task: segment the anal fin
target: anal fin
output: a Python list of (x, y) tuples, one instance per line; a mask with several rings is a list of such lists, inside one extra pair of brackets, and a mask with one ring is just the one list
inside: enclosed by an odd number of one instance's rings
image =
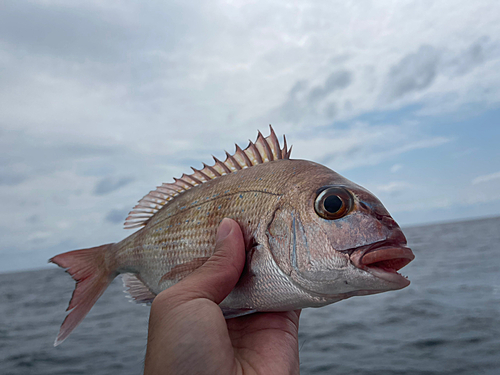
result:
[(124, 287), (124, 292), (132, 299), (137, 303), (142, 304), (151, 304), (157, 294), (152, 293), (146, 285), (139, 279), (137, 275), (129, 273), (122, 274), (122, 279)]
[(225, 319), (229, 319), (238, 317), (251, 314), (257, 312), (257, 310), (253, 309), (243, 309), (245, 308), (239, 309), (234, 309), (223, 307), (221, 307), (221, 309), (225, 318)]

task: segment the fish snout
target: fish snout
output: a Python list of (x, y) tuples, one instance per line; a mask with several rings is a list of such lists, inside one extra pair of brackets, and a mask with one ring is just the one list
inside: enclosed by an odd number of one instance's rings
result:
[[(411, 249), (407, 245), (407, 240), (400, 228), (396, 225), (397, 227), (393, 228), (386, 239), (361, 248), (352, 253), (350, 257), (352, 263), (358, 268), (367, 272), (380, 279), (387, 281), (396, 289), (404, 288), (410, 284), (409, 279), (397, 272), (411, 262), (415, 257)], [(394, 223), (396, 222), (390, 218)]]

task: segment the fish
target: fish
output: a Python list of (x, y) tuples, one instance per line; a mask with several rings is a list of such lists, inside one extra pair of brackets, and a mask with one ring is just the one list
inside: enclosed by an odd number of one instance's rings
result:
[(159, 186), (141, 199), (125, 220), (125, 228), (140, 229), (119, 242), (62, 253), (48, 260), (65, 269), (77, 283), (54, 346), (61, 344), (84, 318), (115, 277), (121, 274), (125, 288), (137, 303), (151, 303), (160, 292), (174, 285), (202, 265), (214, 252), (217, 227), (224, 218), (231, 218), (240, 225), (245, 240), (246, 258), (244, 270), (236, 286), (220, 304), (225, 317), (232, 318), (256, 312), (288, 311), (310, 307), (321, 307), (350, 297), (374, 294), (407, 287), (411, 282), (398, 271), (415, 258), (401, 229), (380, 201), (371, 192), (347, 179), (325, 166), (311, 161), (291, 159), (286, 137), (283, 135), (283, 147), (270, 124), (270, 135), (265, 138), (259, 130), (255, 143), (251, 141), (244, 150), (237, 145), (234, 154), (226, 153), (225, 162), (214, 157), (213, 166), (203, 163), (203, 167)]

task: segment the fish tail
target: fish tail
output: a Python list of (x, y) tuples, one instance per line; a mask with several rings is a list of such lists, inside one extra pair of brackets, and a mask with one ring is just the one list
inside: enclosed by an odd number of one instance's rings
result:
[(53, 257), (49, 261), (63, 268), (69, 273), (76, 282), (75, 290), (73, 292), (67, 311), (71, 310), (64, 320), (54, 344), (56, 346), (63, 342), (69, 335), (81, 322), (118, 273), (115, 269), (111, 269), (108, 264), (107, 258), (110, 258), (107, 254), (114, 244), (107, 244), (100, 246), (86, 249), (76, 250), (60, 254)]

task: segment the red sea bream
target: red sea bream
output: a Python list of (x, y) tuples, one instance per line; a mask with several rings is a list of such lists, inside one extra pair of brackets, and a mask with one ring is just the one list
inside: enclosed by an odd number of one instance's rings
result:
[(291, 148), (287, 149), (286, 138), (282, 148), (272, 128), (270, 136), (264, 138), (260, 132), (256, 141), (243, 150), (237, 146), (234, 155), (227, 154), (225, 162), (215, 159), (215, 164), (183, 176), (172, 183), (165, 183), (149, 193), (134, 207), (125, 223), (126, 228), (142, 228), (120, 242), (60, 254), (49, 260), (66, 269), (77, 283), (55, 345), (60, 344), (83, 319), (114, 278), (121, 273), (127, 290), (137, 302), (151, 302), (157, 294), (176, 283), (204, 263), (213, 254), (217, 227), (223, 218), (228, 217), (238, 222), (244, 234), (247, 253), (245, 269), (235, 288), (220, 305), (226, 317), (230, 318), (259, 311), (283, 311), (322, 306), (354, 296), (373, 294), (406, 287), (410, 282), (397, 272), (415, 257), (406, 244), (406, 239), (399, 227), (382, 204), (373, 194), (326, 167), (310, 161), (290, 159)]

